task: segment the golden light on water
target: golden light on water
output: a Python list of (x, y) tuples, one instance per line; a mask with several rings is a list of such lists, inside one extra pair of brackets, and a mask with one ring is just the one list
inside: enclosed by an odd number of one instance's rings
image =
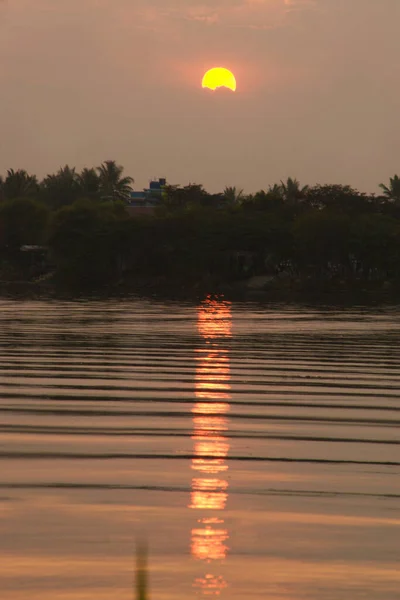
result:
[(229, 444), (227, 443), (225, 438), (221, 436), (216, 436), (212, 438), (209, 437), (205, 438), (197, 438), (194, 447), (194, 452), (196, 456), (207, 457), (225, 458), (227, 456), (229, 448)]
[(222, 576), (216, 576), (209, 574), (202, 578), (198, 578), (195, 580), (194, 587), (200, 588), (203, 592), (204, 595), (214, 595), (218, 596), (223, 589), (227, 587), (227, 584)]
[[(225, 508), (228, 495), (227, 493), (228, 483), (222, 479), (212, 478), (214, 479), (193, 479), (192, 484), (192, 491), (191, 498), (192, 502), (189, 508), (203, 509), (222, 510)], [(207, 523), (211, 522), (209, 519)]]
[(226, 558), (226, 554), (228, 549), (225, 543), (229, 536), (226, 529), (217, 529), (207, 524), (204, 528), (196, 528), (192, 530), (192, 554), (195, 558), (209, 562), (219, 560)]
[(196, 355), (197, 365), (196, 372), (195, 395), (198, 400), (193, 407), (193, 457), (191, 467), (196, 473), (192, 480), (190, 508), (201, 513), (191, 533), (191, 554), (195, 559), (208, 563), (210, 571), (196, 579), (193, 585), (201, 590), (203, 595), (216, 596), (228, 585), (222, 576), (211, 572), (217, 567), (213, 563), (224, 560), (227, 555), (229, 534), (221, 514), (227, 505), (229, 483), (224, 477), (229, 468), (226, 460), (230, 447), (227, 435), (230, 392), (230, 375), (229, 352), (223, 342), (232, 335), (231, 305), (223, 300), (208, 298), (198, 309), (198, 330), (205, 346), (197, 350)]
[[(197, 433), (205, 436), (210, 435), (214, 432), (223, 431), (228, 429), (227, 421), (225, 416), (219, 416), (221, 413), (228, 412), (230, 406), (226, 403), (217, 403), (212, 405), (205, 403), (197, 403), (195, 408), (192, 412), (201, 411), (202, 415), (193, 417), (193, 423)], [(208, 414), (213, 416), (212, 420), (210, 416), (204, 417), (203, 414), (208, 412)], [(214, 410), (214, 415), (210, 410), (211, 406)]]
[(229, 89), (232, 91), (236, 91), (237, 86), (236, 79), (233, 73), (229, 70), (223, 67), (215, 67), (208, 70), (204, 75), (202, 81), (202, 87), (207, 88), (214, 91), (218, 88), (224, 87)]
[[(223, 336), (230, 337), (232, 333), (231, 308), (230, 303), (217, 301), (209, 297), (204, 302), (198, 312), (198, 330), (201, 336), (206, 340), (211, 340)], [(223, 351), (223, 347), (217, 347), (216, 350)]]

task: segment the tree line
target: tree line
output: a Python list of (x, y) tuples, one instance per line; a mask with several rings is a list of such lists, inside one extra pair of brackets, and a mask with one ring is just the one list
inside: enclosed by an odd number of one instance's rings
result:
[(4, 177), (0, 175), (0, 200), (4, 201), (25, 198), (35, 199), (43, 203), (50, 209), (57, 209), (63, 206), (69, 205), (80, 198), (103, 200), (126, 200), (130, 195), (134, 178), (123, 176), (123, 168), (110, 159), (96, 168), (85, 168), (80, 172), (68, 166), (59, 169), (57, 173), (48, 175), (41, 181), (34, 175), (28, 174), (24, 169), (9, 169)]
[[(227, 282), (248, 278), (252, 275), (267, 275), (276, 280), (299, 281), (309, 285), (317, 282), (373, 284), (400, 283), (400, 178), (396, 175), (380, 187), (381, 195), (361, 193), (347, 184), (304, 186), (292, 177), (250, 195), (234, 187), (227, 187), (218, 194), (211, 194), (198, 184), (184, 186), (166, 185), (152, 216), (139, 215), (132, 219), (126, 208), (134, 182), (115, 161), (106, 161), (98, 167), (79, 171), (67, 166), (41, 180), (23, 170), (9, 170), (0, 180), (0, 279), (36, 278), (51, 272), (56, 280), (75, 285), (97, 285), (146, 279), (194, 284), (205, 280)], [(40, 245), (46, 249), (39, 259), (22, 249)]]

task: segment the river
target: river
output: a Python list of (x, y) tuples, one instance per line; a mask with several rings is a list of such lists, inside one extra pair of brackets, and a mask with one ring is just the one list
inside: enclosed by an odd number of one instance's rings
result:
[(343, 308), (231, 302), (221, 297), (208, 297), (196, 303), (152, 301), (132, 298), (120, 300), (0, 300), (0, 600), (132, 600), (136, 541), (148, 540), (150, 600), (205, 598), (271, 600), (396, 600), (400, 587), (400, 309), (393, 306)]

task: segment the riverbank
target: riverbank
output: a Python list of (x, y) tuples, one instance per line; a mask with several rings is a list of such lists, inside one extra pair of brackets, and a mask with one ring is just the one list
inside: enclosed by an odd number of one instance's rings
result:
[(183, 281), (179, 278), (155, 277), (141, 277), (121, 279), (120, 281), (99, 286), (71, 285), (56, 278), (37, 281), (0, 281), (0, 296), (18, 298), (59, 298), (78, 299), (82, 297), (100, 298), (128, 296), (168, 300), (196, 301), (209, 295), (219, 295), (231, 300), (263, 302), (279, 302), (299, 304), (347, 305), (356, 304), (397, 304), (400, 299), (400, 285), (389, 282), (355, 281), (350, 282), (340, 281), (328, 281), (312, 279), (283, 279), (260, 276), (235, 281), (225, 282), (212, 278), (204, 278), (200, 281)]

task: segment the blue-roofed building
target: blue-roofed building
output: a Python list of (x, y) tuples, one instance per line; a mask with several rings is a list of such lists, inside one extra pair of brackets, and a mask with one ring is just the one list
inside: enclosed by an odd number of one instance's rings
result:
[(131, 216), (140, 215), (149, 215), (154, 214), (155, 209), (160, 205), (162, 198), (163, 190), (166, 184), (166, 178), (161, 178), (159, 179), (150, 181), (149, 188), (139, 191), (132, 191), (129, 198), (127, 208), (129, 213)]
[(150, 181), (149, 190), (146, 190), (152, 193), (158, 194), (161, 196), (163, 190), (166, 185), (166, 180), (165, 178), (161, 178), (159, 179)]
[(166, 178), (161, 178), (159, 179), (150, 181), (149, 188), (145, 189), (141, 191), (132, 191), (128, 203), (131, 207), (138, 206), (142, 207), (145, 206), (157, 206), (160, 202), (162, 198), (163, 189), (166, 184)]

